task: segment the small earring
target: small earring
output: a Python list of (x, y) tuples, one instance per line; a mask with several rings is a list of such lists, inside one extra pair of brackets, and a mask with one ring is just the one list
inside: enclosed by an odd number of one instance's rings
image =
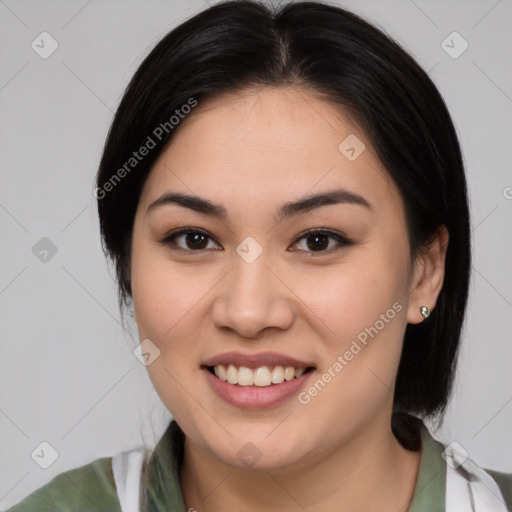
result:
[(429, 317), (430, 313), (428, 307), (424, 306), (423, 305), (420, 309), (421, 313), (425, 319)]

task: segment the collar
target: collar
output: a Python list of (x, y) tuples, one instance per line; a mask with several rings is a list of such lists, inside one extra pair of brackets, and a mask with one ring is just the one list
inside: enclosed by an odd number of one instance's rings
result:
[[(148, 462), (146, 478), (147, 496), (147, 511), (152, 512), (164, 512), (171, 510), (178, 512), (186, 512), (186, 509), (180, 485), (180, 471), (183, 454), (185, 435), (174, 419), (173, 419), (157, 444)], [(446, 486), (445, 463), (442, 457), (443, 445), (434, 439), (426, 427), (422, 425), (421, 432), (422, 450), (419, 469), (412, 502), (407, 512), (445, 512), (445, 498)]]
[(407, 512), (445, 512), (446, 478), (446, 471), (445, 462), (441, 455), (444, 449), (443, 445), (438, 441), (434, 439), (426, 427), (422, 424), (421, 429), (421, 436), (422, 450), (418, 474), (412, 501)]
[(147, 505), (147, 512), (165, 512), (169, 510), (177, 512), (186, 512), (186, 510), (180, 485), (180, 469), (183, 455), (185, 435), (174, 419), (173, 419), (158, 442), (147, 464), (145, 481)]

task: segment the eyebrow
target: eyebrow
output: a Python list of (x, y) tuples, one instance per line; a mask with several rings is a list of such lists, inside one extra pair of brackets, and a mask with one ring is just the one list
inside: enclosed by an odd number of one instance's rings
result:
[[(307, 196), (295, 201), (284, 203), (277, 212), (276, 221), (280, 222), (285, 219), (300, 214), (305, 213), (324, 206), (338, 204), (350, 204), (359, 205), (373, 211), (373, 209), (369, 202), (363, 197), (357, 194), (344, 189), (337, 189), (321, 193)], [(224, 220), (228, 219), (228, 211), (223, 205), (215, 203), (207, 199), (178, 192), (167, 192), (149, 205), (146, 214), (153, 210), (170, 204), (174, 204), (191, 209), (197, 212), (218, 218)]]

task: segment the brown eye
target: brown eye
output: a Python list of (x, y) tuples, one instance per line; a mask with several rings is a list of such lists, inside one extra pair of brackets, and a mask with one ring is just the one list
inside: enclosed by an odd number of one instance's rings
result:
[[(305, 247), (298, 250), (311, 253), (325, 253), (330, 252), (344, 246), (348, 246), (354, 243), (339, 233), (328, 230), (313, 229), (306, 232), (296, 239), (294, 245), (297, 245), (300, 240), (306, 240)], [(207, 249), (216, 247), (208, 247), (208, 242), (213, 240), (211, 236), (205, 231), (193, 228), (187, 227), (170, 233), (165, 238), (159, 241), (164, 245), (173, 247), (173, 249), (191, 252), (202, 252)], [(177, 240), (182, 240), (179, 244)], [(335, 243), (331, 244), (334, 239)]]
[[(295, 244), (304, 239), (306, 240), (306, 249), (299, 249), (308, 252), (328, 252), (341, 246), (347, 246), (352, 244), (352, 242), (340, 234), (336, 232), (316, 229), (308, 231), (296, 240)], [(329, 247), (330, 240), (334, 240), (336, 242), (334, 246)]]
[[(187, 251), (195, 251), (197, 252), (208, 248), (208, 239), (212, 240), (210, 236), (207, 233), (200, 230), (189, 228), (184, 228), (169, 234), (162, 240), (160, 242), (165, 245), (176, 246), (177, 249), (181, 249)], [(184, 240), (180, 243), (175, 242), (180, 239)]]

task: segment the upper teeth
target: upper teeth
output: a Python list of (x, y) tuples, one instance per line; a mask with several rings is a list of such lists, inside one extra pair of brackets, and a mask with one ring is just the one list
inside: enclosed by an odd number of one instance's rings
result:
[(229, 364), (226, 369), (224, 365), (218, 365), (214, 366), (214, 373), (218, 378), (231, 384), (237, 384), (243, 386), (248, 386), (252, 385), (259, 386), (268, 386), (281, 383), (285, 380), (289, 381), (299, 377), (305, 372), (305, 368), (295, 368), (292, 366), (277, 366), (273, 367), (263, 366), (253, 369), (241, 366), (238, 370), (233, 364)]

